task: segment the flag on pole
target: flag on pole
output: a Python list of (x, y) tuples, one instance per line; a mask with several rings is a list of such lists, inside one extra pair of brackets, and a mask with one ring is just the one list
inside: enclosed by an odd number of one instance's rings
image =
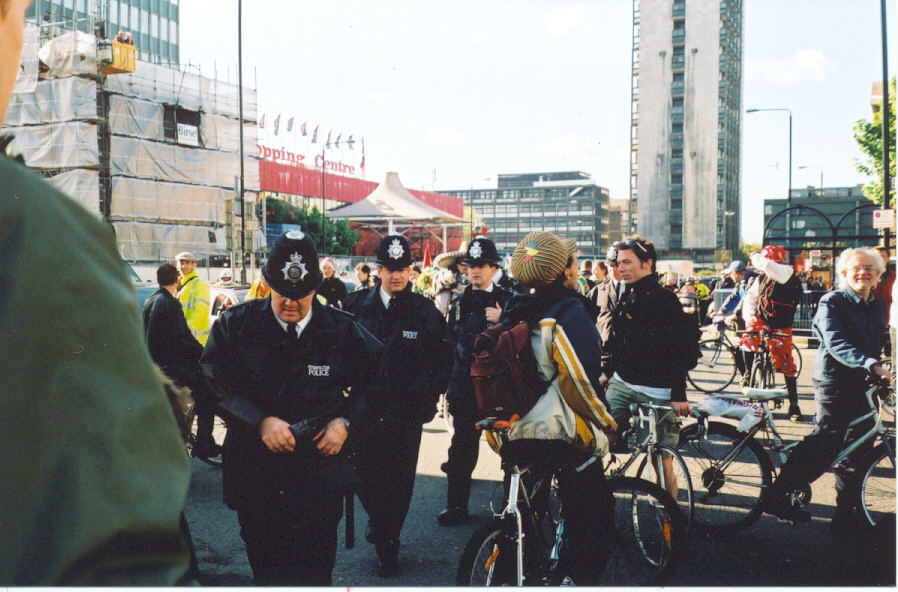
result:
[(300, 128), (302, 136), (307, 136), (307, 122), (304, 121), (301, 125)]
[(362, 155), (361, 160), (360, 167), (362, 171), (364, 177), (365, 161), (365, 147), (364, 136), (361, 141), (361, 147)]
[(274, 135), (278, 135), (279, 128), (280, 114), (280, 112), (276, 117), (274, 121)]
[(316, 125), (315, 129), (314, 129), (312, 138), (311, 142), (313, 143), (317, 143), (319, 125)]
[(330, 149), (332, 144), (331, 140), (332, 130), (329, 130), (326, 142), (326, 148)]
[(354, 144), (355, 142), (352, 135), (351, 134), (346, 142), (351, 150), (354, 150)]
[(292, 131), (294, 121), (294, 117), (290, 117), (290, 118), (287, 123), (287, 130), (288, 132)]
[(265, 128), (265, 113), (263, 112), (260, 117), (258, 122), (258, 126), (261, 130)]
[(335, 143), (336, 148), (338, 148), (339, 150), (341, 138), (342, 137), (342, 133), (339, 133), (337, 137)]

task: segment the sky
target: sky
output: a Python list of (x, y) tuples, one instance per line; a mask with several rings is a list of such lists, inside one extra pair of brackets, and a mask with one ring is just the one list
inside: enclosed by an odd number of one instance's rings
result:
[[(496, 187), (496, 174), (583, 170), (619, 200), (628, 196), (632, 0), (568, 2), (557, 0), (330, 0), (326, 1), (256, 0), (242, 5), (244, 84), (258, 90), (259, 111), (267, 113), (266, 144), (302, 151), (310, 144), (297, 133), (301, 122), (307, 122), (310, 136), (314, 127), (356, 139), (355, 150), (328, 151), (327, 158), (358, 164), (361, 137), (365, 137), (366, 179), (380, 182), (387, 171), (397, 171), (404, 185), (414, 189), (439, 190)], [(853, 164), (860, 156), (850, 130), (857, 119), (870, 118), (871, 83), (882, 78), (880, 7), (879, 0), (744, 0), (743, 110), (750, 108), (789, 108), (792, 113), (792, 187), (819, 186), (822, 170), (824, 187), (852, 186), (866, 181)], [(787, 196), (789, 152), (788, 113), (780, 112), (742, 114), (742, 240), (761, 242), (764, 198)], [(191, 62), (203, 74), (236, 81), (238, 0), (181, 0), (181, 63)], [(888, 3), (890, 77), (898, 64), (894, 1)], [(281, 113), (281, 136), (270, 136), (272, 120)], [(295, 117), (293, 134), (284, 133), (287, 118)]]

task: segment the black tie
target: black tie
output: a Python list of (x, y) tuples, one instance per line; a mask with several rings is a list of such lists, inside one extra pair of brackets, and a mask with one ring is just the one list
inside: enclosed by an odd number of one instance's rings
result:
[(288, 341), (291, 343), (296, 343), (300, 340), (296, 328), (298, 323), (287, 323), (287, 330)]

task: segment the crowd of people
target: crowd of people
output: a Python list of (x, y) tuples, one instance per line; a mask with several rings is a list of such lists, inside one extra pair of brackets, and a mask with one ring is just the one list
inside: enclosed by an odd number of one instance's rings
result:
[[(447, 506), (435, 521), (446, 528), (465, 521), (478, 435), (471, 424), (479, 415), (469, 377), (474, 336), (497, 323), (527, 322), (536, 366), (546, 388), (533, 407), (511, 425), (502, 453), (549, 465), (580, 465), (558, 484), (566, 519), (561, 561), (577, 583), (593, 584), (609, 508), (601, 459), (621, 437), (633, 401), (669, 402), (672, 411), (658, 419), (662, 441), (676, 445), (680, 418), (690, 415), (684, 381), (694, 362), (695, 327), (676, 296), (661, 285), (653, 242), (635, 235), (613, 244), (602, 262), (579, 264), (575, 242), (547, 232), (529, 232), (515, 248), (506, 271), (491, 240), (477, 236), (460, 252), (443, 254), (434, 270), (415, 270), (408, 241), (402, 235), (386, 235), (377, 249), (375, 268), (357, 267), (360, 289), (349, 294), (328, 257), (320, 260), (312, 237), (294, 229), (277, 238), (248, 301), (227, 308), (210, 327), (210, 289), (196, 274), (196, 257), (184, 251), (157, 268), (158, 291), (145, 303), (142, 322), (110, 228), (21, 164), (0, 156), (0, 285), (0, 350), (4, 405), (0, 433), (9, 462), (0, 464), (3, 498), (0, 504), (0, 585), (169, 585), (182, 582), (190, 560), (181, 527), (190, 471), (175, 416), (152, 362), (179, 386), (191, 388), (200, 416), (197, 455), (218, 454), (209, 423), (216, 413), (228, 421), (222, 456), (224, 502), (236, 512), (254, 581), (258, 585), (330, 585), (345, 492), (357, 491), (369, 517), (365, 538), (376, 548), (378, 574), (391, 577), (400, 571), (400, 535), (411, 504), (422, 425), (434, 416), (437, 397), (445, 391), (456, 428), (443, 468), (447, 476)], [(807, 519), (790, 494), (795, 485), (818, 477), (839, 445), (856, 434), (848, 425), (865, 378), (889, 376), (881, 361), (887, 320), (885, 303), (875, 295), (886, 263), (875, 249), (847, 249), (839, 259), (840, 287), (821, 298), (813, 324), (821, 345), (814, 371), (815, 429), (797, 449), (763, 499), (765, 511), (790, 520)], [(753, 255), (754, 281), (739, 277), (739, 309), (747, 326), (788, 333), (797, 278), (777, 246)], [(0, 0), (0, 120), (15, 83), (27, 0)], [(852, 493), (858, 487), (850, 463), (838, 473), (835, 524), (844, 529), (858, 519)], [(784, 342), (777, 365), (794, 387), (794, 371)], [(672, 493), (679, 486), (665, 461), (665, 485)], [(747, 353), (757, 345), (743, 339)]]

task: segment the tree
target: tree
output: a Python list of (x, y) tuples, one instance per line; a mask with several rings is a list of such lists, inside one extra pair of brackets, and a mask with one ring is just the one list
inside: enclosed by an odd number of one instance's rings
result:
[[(306, 233), (315, 238), (316, 244), (320, 245), (322, 217), (320, 210), (314, 205), (306, 209), (298, 208), (281, 199), (268, 197), (266, 201), (266, 223), (275, 223), (298, 224)], [(323, 252), (332, 255), (350, 255), (361, 235), (350, 228), (349, 223), (345, 220), (326, 220), (327, 239)]]
[[(883, 191), (882, 124), (880, 116), (874, 116), (872, 121), (863, 119), (856, 122), (853, 128), (853, 135), (863, 155), (863, 159), (855, 159), (855, 164), (858, 171), (868, 176), (870, 180), (864, 187), (864, 195), (876, 204), (883, 204)], [(895, 119), (896, 107), (896, 81), (893, 77), (889, 84), (889, 142), (890, 178), (894, 179), (896, 168)], [(893, 183), (890, 192), (890, 206), (895, 208), (895, 188)]]
[(740, 255), (739, 259), (747, 264), (749, 262), (749, 258), (752, 253), (760, 251), (762, 247), (761, 243), (756, 243), (740, 242)]

